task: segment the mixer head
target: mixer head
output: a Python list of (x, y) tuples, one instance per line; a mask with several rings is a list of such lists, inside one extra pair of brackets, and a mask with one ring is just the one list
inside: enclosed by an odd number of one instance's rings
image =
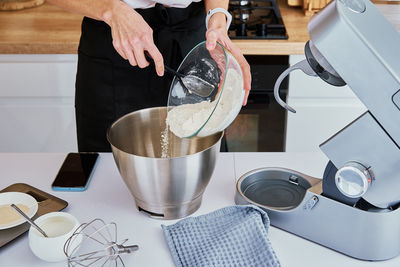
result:
[(313, 44), (311, 40), (306, 43), (305, 48), (305, 55), (308, 63), (315, 73), (324, 81), (334, 86), (343, 86), (347, 84), (334, 69), (325, 58), (318, 50)]
[[(374, 4), (367, 0), (339, 0), (333, 1), (311, 19), (308, 25), (310, 40), (305, 47), (305, 53), (306, 59), (292, 66), (279, 77), (274, 89), (274, 94), (278, 103), (291, 112), (296, 112), (293, 108), (287, 105), (279, 96), (279, 84), (292, 70), (301, 69), (305, 74), (319, 77), (326, 82), (335, 86), (342, 86), (347, 84), (368, 110), (320, 145), (320, 149), (324, 152), (337, 170), (334, 176), (330, 175), (334, 180), (335, 196), (340, 195), (340, 199), (346, 199), (344, 203), (355, 203), (361, 198), (380, 209), (387, 209), (400, 204), (400, 69), (400, 54), (397, 49), (400, 45), (400, 34), (393, 26), (379, 11)], [(329, 190), (324, 190), (327, 197)]]

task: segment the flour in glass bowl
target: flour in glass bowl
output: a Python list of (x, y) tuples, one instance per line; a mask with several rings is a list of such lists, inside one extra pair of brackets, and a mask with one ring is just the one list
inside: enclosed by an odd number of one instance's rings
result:
[(219, 101), (216, 107), (215, 106), (218, 97), (213, 101), (205, 101), (193, 104), (186, 104), (175, 107), (171, 110), (168, 113), (166, 121), (169, 128), (175, 135), (182, 138), (193, 135), (206, 122), (213, 110), (214, 112), (208, 121), (197, 135), (201, 137), (208, 136), (225, 129), (235, 118), (239, 112), (244, 98), (243, 81), (241, 73), (233, 68), (227, 70), (224, 87)]

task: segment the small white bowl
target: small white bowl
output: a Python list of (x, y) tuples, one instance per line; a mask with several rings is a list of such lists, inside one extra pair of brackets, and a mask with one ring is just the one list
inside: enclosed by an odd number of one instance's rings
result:
[[(45, 261), (52, 262), (66, 261), (67, 257), (64, 252), (64, 245), (66, 241), (80, 225), (77, 219), (69, 213), (61, 212), (52, 212), (41, 216), (34, 221), (49, 237), (45, 237), (33, 227), (30, 227), (29, 232), (29, 244), (32, 251), (37, 257)], [(79, 246), (80, 241), (74, 245)]]

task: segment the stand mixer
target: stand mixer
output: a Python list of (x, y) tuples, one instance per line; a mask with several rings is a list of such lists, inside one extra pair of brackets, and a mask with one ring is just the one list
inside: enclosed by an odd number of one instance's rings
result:
[[(311, 19), (308, 25), (310, 39), (305, 48), (306, 60), (298, 63), (287, 70), (278, 78), (275, 88), (275, 97), (280, 104), (291, 112), (296, 112), (278, 97), (279, 83), (294, 69), (301, 69), (305, 74), (318, 77), (334, 86), (348, 85), (368, 110), (344, 128), (319, 146), (330, 160), (325, 170), (322, 180), (293, 171), (280, 168), (264, 168), (247, 173), (238, 180), (235, 201), (239, 204), (256, 204), (268, 212), (272, 225), (353, 257), (365, 260), (385, 260), (400, 255), (400, 152), (400, 35), (369, 0), (337, 0), (332, 2)], [(286, 208), (270, 206), (267, 198), (265, 203), (257, 202), (246, 190), (258, 179), (272, 179), (287, 183), (287, 188), (294, 187), (305, 188), (296, 205)]]

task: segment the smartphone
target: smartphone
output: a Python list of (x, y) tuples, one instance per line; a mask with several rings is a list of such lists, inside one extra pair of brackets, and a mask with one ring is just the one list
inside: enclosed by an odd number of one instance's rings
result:
[(66, 157), (55, 178), (51, 186), (53, 190), (58, 191), (82, 191), (86, 190), (89, 184), (92, 175), (91, 175), (96, 163), (99, 153), (87, 153), (69, 153)]

